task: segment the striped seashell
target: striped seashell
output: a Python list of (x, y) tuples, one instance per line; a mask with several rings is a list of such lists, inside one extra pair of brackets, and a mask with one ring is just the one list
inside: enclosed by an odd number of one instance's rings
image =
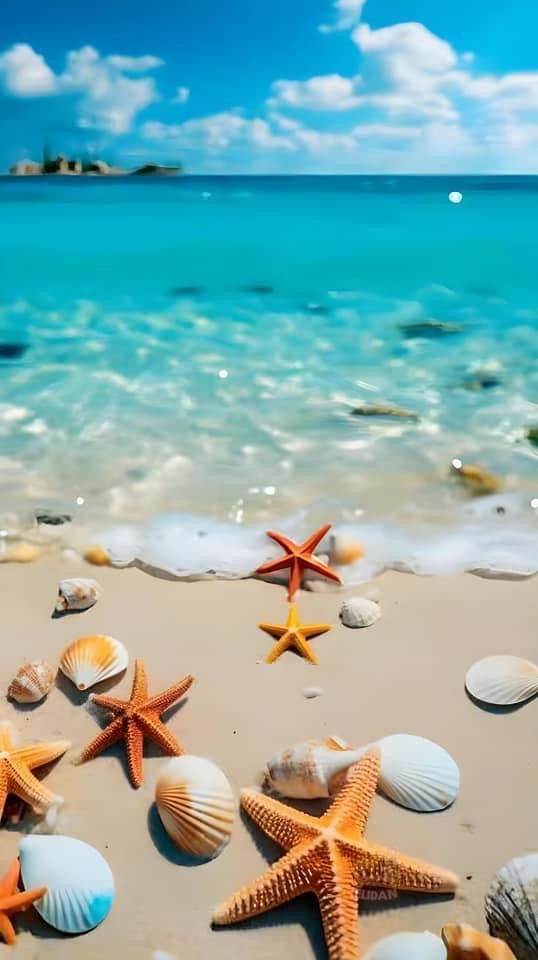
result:
[(336, 737), (330, 737), (323, 740), (308, 740), (280, 751), (267, 763), (266, 774), (268, 785), (281, 795), (293, 799), (305, 799), (326, 798), (335, 794), (342, 785), (349, 768), (360, 759), (364, 752), (364, 748), (353, 750)]
[(46, 661), (39, 659), (26, 663), (20, 667), (8, 688), (8, 698), (20, 703), (37, 703), (46, 697), (51, 690), (55, 677), (55, 671)]
[(103, 635), (88, 635), (76, 639), (65, 648), (60, 659), (60, 669), (74, 684), (81, 692), (124, 671), (128, 667), (129, 656), (125, 646), (119, 641), (109, 636)]
[(441, 810), (452, 804), (456, 798), (459, 791), (460, 779), (459, 770), (454, 760), (446, 750), (436, 743), (425, 738), (406, 734), (396, 734), (381, 739), (377, 744), (381, 750), (381, 761), (378, 788), (385, 796), (402, 806), (420, 812), (431, 812)]
[(167, 832), (175, 844), (187, 853), (199, 858), (212, 859), (220, 853), (229, 841), (232, 831), (236, 809), (236, 801), (231, 787), (224, 773), (211, 760), (191, 755), (183, 755), (170, 760), (164, 767), (156, 785), (155, 800), (161, 820)]
[(500, 869), (486, 894), (485, 903), (485, 914), (492, 935), (501, 938), (510, 946), (518, 960), (535, 960), (538, 956), (538, 853), (532, 853), (513, 859)]
[(467, 924), (449, 924), (442, 927), (442, 939), (447, 948), (447, 960), (516, 960), (515, 955), (505, 942), (499, 939), (490, 936), (473, 928)]
[(538, 666), (530, 661), (511, 655), (500, 655), (487, 657), (475, 663), (468, 671), (465, 680), (466, 689), (476, 700), (495, 705), (507, 706), (526, 701), (538, 693)]
[(58, 589), (58, 595), (55, 608), (56, 612), (77, 611), (82, 611), (88, 609), (94, 605), (101, 596), (103, 592), (102, 588), (95, 580), (86, 578), (74, 578), (60, 581)]

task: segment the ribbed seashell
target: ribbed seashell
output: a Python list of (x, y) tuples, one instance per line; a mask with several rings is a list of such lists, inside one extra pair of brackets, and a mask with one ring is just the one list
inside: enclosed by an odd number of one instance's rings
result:
[(223, 771), (208, 759), (190, 755), (182, 755), (171, 760), (165, 765), (156, 784), (155, 799), (160, 818), (167, 832), (175, 844), (187, 853), (198, 858), (213, 859), (224, 849), (231, 836), (236, 810), (236, 801), (231, 787)]
[(446, 960), (447, 954), (445, 946), (439, 937), (429, 932), (420, 933), (408, 932), (401, 932), (386, 937), (376, 942), (365, 955), (363, 960)]
[(469, 693), (476, 699), (486, 703), (505, 706), (516, 704), (529, 699), (538, 693), (538, 666), (530, 661), (512, 655), (500, 655), (485, 658), (477, 662), (468, 670), (465, 680), (465, 685)]
[(21, 875), (27, 890), (43, 886), (47, 888), (45, 896), (34, 904), (35, 909), (49, 925), (62, 932), (72, 934), (81, 934), (93, 929), (105, 919), (111, 909), (115, 894), (113, 875), (107, 862), (96, 849), (77, 839), (55, 835), (29, 835), (20, 842)]
[(74, 611), (82, 611), (88, 609), (94, 605), (103, 593), (102, 589), (98, 583), (94, 579), (80, 578), (74, 578), (60, 581), (58, 589), (58, 596), (55, 608), (57, 612)]
[(328, 738), (324, 740), (310, 740), (280, 751), (267, 764), (266, 776), (269, 786), (285, 797), (297, 799), (309, 799), (329, 797), (339, 789), (350, 766), (358, 761), (363, 754), (365, 747), (354, 751), (337, 738)]
[(381, 616), (381, 610), (379, 604), (373, 600), (362, 597), (354, 597), (344, 601), (339, 612), (339, 618), (344, 625), (351, 628), (367, 627), (375, 623)]
[(453, 803), (458, 793), (460, 781), (459, 769), (451, 756), (439, 745), (425, 738), (403, 734), (384, 737), (377, 744), (381, 750), (381, 759), (378, 789), (390, 799), (404, 807), (421, 812), (429, 812), (441, 810)]
[(60, 669), (75, 685), (79, 690), (83, 691), (125, 670), (129, 661), (129, 655), (124, 645), (119, 641), (109, 636), (103, 635), (88, 635), (76, 639), (65, 648), (60, 658)]
[(46, 661), (39, 659), (26, 663), (20, 667), (8, 688), (8, 698), (20, 703), (36, 703), (45, 698), (50, 691), (54, 682), (55, 671)]
[(478, 931), (467, 924), (447, 924), (442, 929), (442, 938), (447, 950), (447, 960), (516, 960), (514, 953), (502, 940), (492, 937), (485, 933)]
[(538, 956), (538, 853), (532, 853), (514, 859), (501, 868), (486, 894), (485, 903), (486, 918), (492, 935), (504, 940), (512, 949), (518, 960), (535, 960)]

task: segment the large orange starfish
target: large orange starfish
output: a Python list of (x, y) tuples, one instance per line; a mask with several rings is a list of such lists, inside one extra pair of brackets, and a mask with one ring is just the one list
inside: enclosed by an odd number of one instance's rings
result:
[(279, 625), (267, 623), (260, 623), (258, 627), (278, 640), (266, 658), (266, 663), (272, 663), (286, 650), (293, 646), (304, 657), (314, 664), (319, 663), (308, 641), (309, 638), (325, 633), (331, 629), (331, 624), (320, 624), (302, 625), (300, 622), (298, 609), (296, 605), (292, 603), (286, 625)]
[(0, 881), (0, 935), (9, 946), (16, 943), (16, 934), (10, 918), (11, 914), (27, 910), (32, 904), (43, 897), (47, 891), (46, 887), (39, 888), (29, 891), (17, 892), (20, 874), (20, 865), (18, 859), (14, 859), (6, 875)]
[(32, 770), (48, 764), (62, 756), (71, 745), (69, 741), (64, 740), (50, 743), (37, 743), (19, 747), (14, 745), (9, 724), (4, 722), (0, 726), (0, 819), (4, 811), (8, 794), (14, 795), (27, 804), (37, 813), (43, 813), (49, 806), (63, 802), (62, 797), (55, 795), (33, 775)]
[(331, 524), (326, 524), (316, 531), (302, 543), (298, 544), (282, 534), (275, 531), (267, 531), (267, 535), (281, 546), (285, 552), (285, 556), (265, 563), (254, 572), (260, 575), (266, 575), (290, 567), (290, 575), (288, 591), (288, 600), (292, 600), (300, 586), (303, 574), (303, 569), (309, 569), (340, 584), (342, 579), (326, 564), (313, 556), (313, 551), (331, 528)]
[(319, 819), (286, 806), (274, 799), (250, 790), (241, 791), (241, 805), (263, 831), (287, 853), (249, 886), (241, 890), (216, 910), (212, 921), (218, 925), (229, 925), (263, 913), (308, 892), (314, 893), (318, 900), (330, 960), (358, 960), (358, 919), (359, 891), (364, 887), (377, 887), (394, 890), (438, 893), (455, 891), (459, 879), (448, 871), (379, 846), (365, 839), (363, 834), (379, 776), (380, 753), (375, 749), (370, 751), (350, 770), (346, 783), (325, 814)]
[(143, 749), (144, 737), (152, 740), (168, 755), (181, 755), (183, 749), (172, 733), (161, 721), (161, 715), (183, 696), (190, 687), (194, 679), (190, 675), (159, 694), (149, 697), (147, 673), (143, 661), (138, 658), (135, 662), (135, 672), (130, 700), (122, 700), (102, 695), (91, 695), (91, 701), (113, 713), (112, 721), (84, 750), (80, 758), (81, 763), (93, 759), (105, 749), (123, 739), (125, 740), (129, 775), (132, 785), (138, 788), (143, 782)]

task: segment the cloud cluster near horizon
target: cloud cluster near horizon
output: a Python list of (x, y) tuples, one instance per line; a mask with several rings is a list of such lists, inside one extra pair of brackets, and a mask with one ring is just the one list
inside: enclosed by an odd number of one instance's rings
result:
[(336, 71), (302, 78), (277, 78), (271, 85), (264, 103), (254, 112), (224, 104), (217, 112), (181, 119), (181, 111), (190, 99), (190, 89), (182, 84), (169, 101), (178, 110), (177, 120), (144, 117), (145, 110), (161, 101), (155, 71), (166, 66), (158, 56), (103, 55), (89, 45), (67, 53), (63, 71), (55, 74), (43, 55), (22, 42), (0, 53), (0, 79), (6, 95), (16, 98), (70, 98), (79, 129), (97, 131), (111, 140), (129, 135), (132, 155), (154, 152), (156, 143), (163, 154), (185, 156), (188, 168), (263, 170), (279, 172), (395, 171), (438, 172), (456, 170), (526, 170), (535, 168), (534, 155), (538, 146), (538, 71), (482, 73), (472, 52), (460, 51), (421, 23), (405, 22), (374, 29), (365, 20), (367, 0), (335, 0), (332, 21), (317, 26), (331, 44), (331, 34), (346, 32), (357, 53), (357, 72), (349, 76)]

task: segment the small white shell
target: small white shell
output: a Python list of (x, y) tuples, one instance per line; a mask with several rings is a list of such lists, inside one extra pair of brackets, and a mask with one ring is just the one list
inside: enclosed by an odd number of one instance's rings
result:
[(120, 641), (105, 635), (87, 635), (75, 640), (65, 648), (60, 658), (60, 669), (75, 685), (79, 690), (83, 691), (106, 679), (113, 677), (127, 668), (129, 660), (129, 656), (125, 647)]
[(349, 767), (360, 759), (365, 749), (353, 750), (348, 748), (338, 738), (329, 738), (323, 741), (312, 740), (297, 744), (278, 753), (267, 764), (267, 779), (270, 786), (282, 796), (297, 799), (310, 799), (328, 797), (335, 793), (341, 784)]
[(302, 692), (304, 697), (307, 699), (312, 699), (317, 698), (322, 695), (323, 691), (321, 687), (308, 687), (304, 688)]
[(538, 956), (538, 853), (532, 853), (513, 859), (500, 869), (486, 894), (485, 903), (485, 913), (492, 935), (505, 941), (519, 960), (535, 960)]
[(377, 743), (381, 749), (381, 762), (378, 789), (391, 800), (407, 808), (421, 812), (428, 812), (441, 810), (453, 803), (459, 791), (460, 777), (458, 767), (450, 755), (439, 745), (425, 738), (403, 734), (398, 734), (383, 738)]
[(104, 592), (95, 579), (79, 578), (60, 580), (58, 591), (58, 595), (55, 609), (57, 612), (74, 611), (82, 611), (88, 609), (94, 605)]
[(476, 699), (486, 703), (505, 706), (523, 702), (538, 694), (538, 666), (530, 661), (512, 655), (499, 655), (485, 658), (475, 663), (467, 672), (465, 683), (468, 692)]
[(447, 952), (442, 940), (432, 933), (426, 932), (422, 933), (400, 932), (377, 941), (365, 955), (364, 960), (446, 960)]
[(351, 628), (367, 627), (375, 623), (381, 616), (381, 610), (379, 604), (373, 600), (362, 597), (355, 597), (344, 601), (339, 612), (339, 618), (344, 625)]
[(111, 909), (115, 894), (113, 876), (108, 864), (98, 851), (80, 840), (64, 836), (35, 834), (25, 837), (20, 844), (20, 857), (22, 877), (26, 890), (44, 886), (48, 889), (46, 895), (34, 904), (35, 909), (49, 925), (60, 931), (71, 934), (80, 934), (91, 930), (103, 921)]
[(8, 688), (8, 698), (20, 703), (36, 703), (45, 698), (50, 691), (54, 682), (55, 671), (46, 661), (39, 659), (26, 663), (20, 667)]
[(236, 810), (236, 801), (231, 787), (224, 773), (211, 760), (191, 755), (182, 755), (171, 760), (166, 764), (156, 784), (155, 799), (159, 814), (166, 831), (177, 846), (193, 856), (206, 859), (214, 858), (224, 849), (231, 836)]

